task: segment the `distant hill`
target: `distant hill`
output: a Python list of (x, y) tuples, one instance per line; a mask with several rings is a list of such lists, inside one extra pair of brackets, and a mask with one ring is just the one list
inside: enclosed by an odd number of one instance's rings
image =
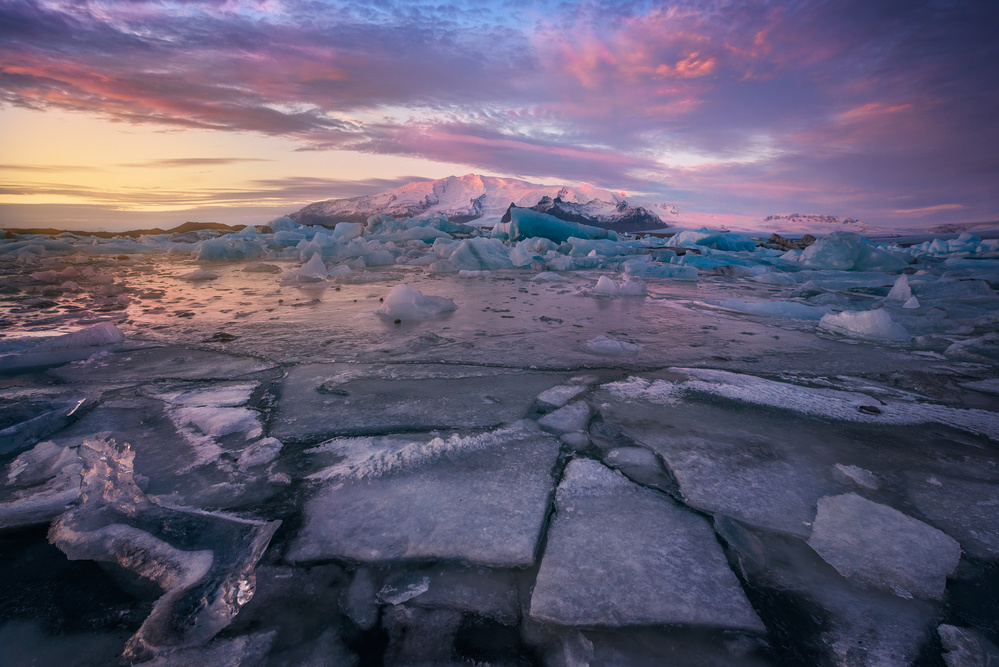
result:
[(224, 233), (236, 232), (244, 229), (246, 225), (236, 225), (232, 226), (213, 222), (196, 222), (190, 221), (166, 230), (157, 228), (116, 232), (63, 230), (51, 228), (5, 228), (5, 235), (7, 239), (17, 235), (38, 234), (55, 236), (61, 234), (72, 234), (78, 236), (92, 236), (100, 238), (111, 238), (125, 236), (135, 238), (146, 235), (179, 234), (207, 230), (212, 230)]

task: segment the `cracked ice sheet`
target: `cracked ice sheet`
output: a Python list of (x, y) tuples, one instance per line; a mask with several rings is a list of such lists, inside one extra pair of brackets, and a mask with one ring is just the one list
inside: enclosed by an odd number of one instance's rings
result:
[(180, 347), (142, 348), (141, 349), (73, 363), (48, 372), (67, 382), (139, 382), (157, 380), (229, 380), (274, 368), (274, 364), (255, 358)]
[[(369, 452), (336, 469), (304, 506), (305, 522), (286, 556), (292, 562), (341, 559), (375, 563), (406, 559), (444, 559), (489, 566), (512, 567), (531, 565), (553, 487), (552, 470), (560, 447), (556, 439), (539, 431), (530, 421), (521, 423), (447, 446), (414, 437), (416, 456), (398, 455), (408, 447), (399, 440), (387, 447), (385, 456)], [(363, 445), (368, 452), (379, 443), (372, 438)], [(393, 465), (371, 464), (376, 461), (393, 461)], [(383, 473), (371, 477), (370, 470)]]
[(283, 441), (312, 441), (336, 435), (357, 435), (456, 428), (488, 428), (523, 418), (539, 394), (567, 379), (567, 374), (517, 371), (480, 367), (434, 364), (393, 365), (380, 367), (340, 364), (316, 364), (296, 367), (290, 371), (281, 388), (281, 395), (271, 428), (271, 435)]
[[(666, 404), (677, 403), (683, 396), (694, 393), (708, 394), (742, 402), (797, 412), (814, 417), (878, 424), (903, 425), (935, 422), (999, 440), (999, 413), (980, 409), (961, 409), (927, 402), (903, 401), (885, 402), (857, 392), (849, 392), (833, 389), (808, 387), (761, 378), (757, 376), (710, 369), (670, 368), (669, 372), (687, 376), (687, 380), (647, 380), (637, 377), (605, 386), (618, 398), (635, 398)], [(862, 406), (872, 406), (880, 411), (877, 415), (861, 411)]]
[(635, 485), (617, 473), (590, 459), (573, 459), (557, 491), (556, 512), (531, 601), (530, 615), (538, 620), (569, 626), (692, 625), (765, 632), (763, 625), (746, 598), (706, 520), (684, 508), (666, 496)]

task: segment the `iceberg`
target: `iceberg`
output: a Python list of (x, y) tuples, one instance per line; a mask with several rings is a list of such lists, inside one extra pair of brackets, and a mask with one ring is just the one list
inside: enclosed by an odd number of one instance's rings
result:
[(821, 237), (802, 251), (798, 261), (809, 268), (877, 272), (895, 272), (906, 268), (912, 259), (903, 253), (890, 252), (873, 245), (866, 239), (852, 232), (834, 232), (826, 236)]
[(545, 238), (558, 243), (567, 241), (573, 237), (580, 239), (604, 239), (617, 240), (618, 236), (616, 232), (610, 230), (569, 221), (565, 221), (555, 217), (526, 208), (513, 207), (511, 211), (511, 221), (508, 228), (499, 232), (505, 232), (511, 242), (536, 237)]

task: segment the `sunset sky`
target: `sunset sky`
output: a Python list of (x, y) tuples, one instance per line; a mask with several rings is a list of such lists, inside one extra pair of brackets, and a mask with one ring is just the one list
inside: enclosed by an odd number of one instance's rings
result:
[(798, 212), (857, 217), (876, 224), (903, 226), (999, 219), (999, 3), (940, 0), (593, 2), (329, 2), (322, 0), (0, 1), (0, 224), (114, 229), (206, 220), (259, 224), (314, 200), (379, 192), (411, 180), (471, 172), (520, 177), (541, 183), (581, 183), (658, 196), (683, 210), (739, 217)]

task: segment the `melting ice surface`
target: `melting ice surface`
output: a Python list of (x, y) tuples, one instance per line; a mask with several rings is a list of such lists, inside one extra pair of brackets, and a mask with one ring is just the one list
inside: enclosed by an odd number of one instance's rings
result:
[(0, 241), (0, 565), (0, 664), (465, 665), (985, 665), (999, 653), (999, 253), (999, 242), (967, 235), (902, 247), (838, 232), (788, 252), (742, 235), (702, 229), (664, 238), (617, 235), (531, 213), (489, 232), (437, 217), (306, 228), (285, 219), (224, 237), (211, 232), (129, 238), (18, 236)]

